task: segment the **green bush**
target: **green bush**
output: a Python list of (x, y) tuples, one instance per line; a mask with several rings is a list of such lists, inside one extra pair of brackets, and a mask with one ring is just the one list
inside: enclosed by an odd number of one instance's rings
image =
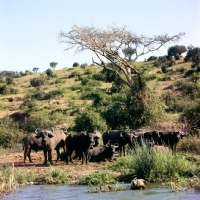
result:
[(54, 168), (52, 166), (52, 169), (51, 167), (49, 171), (48, 169), (48, 172), (41, 177), (40, 178), (38, 181), (41, 182), (48, 184), (63, 184), (67, 182), (68, 180), (68, 179), (65, 173), (62, 169)]
[(116, 183), (116, 181), (112, 174), (110, 174), (106, 172), (102, 172), (98, 173), (93, 173), (87, 176), (79, 182), (81, 183), (79, 184), (88, 185), (98, 185), (100, 186), (108, 184), (112, 184)]
[(41, 116), (35, 116), (28, 120), (24, 129), (29, 132), (35, 132), (35, 129), (38, 128), (49, 129), (50, 127), (54, 127), (58, 124), (65, 122), (65, 115), (61, 112), (55, 112), (51, 114), (49, 113), (45, 113)]
[(36, 91), (35, 93), (31, 94), (31, 98), (38, 100), (44, 100), (45, 99), (45, 95), (46, 95), (44, 91)]
[(167, 93), (163, 93), (161, 97), (164, 101), (167, 107), (167, 109), (166, 110), (170, 112), (183, 112), (186, 107), (190, 105), (190, 102), (189, 102), (183, 98), (184, 97), (178, 95), (174, 95), (174, 94), (170, 92), (165, 92)]
[(28, 97), (29, 98), (25, 98), (22, 104), (20, 105), (20, 109), (25, 110), (23, 111), (30, 113), (28, 112), (32, 112), (40, 110), (40, 108), (36, 100), (32, 99)]
[(90, 78), (83, 78), (81, 81), (81, 85), (85, 86), (96, 87), (101, 87), (102, 84), (101, 83), (103, 82), (95, 80), (91, 80)]
[(132, 150), (132, 156), (129, 156), (125, 158), (120, 158), (111, 166), (107, 168), (116, 171), (123, 171), (124, 173), (124, 177), (128, 178), (129, 183), (132, 179), (129, 178), (134, 177), (132, 176), (143, 178), (151, 182), (162, 182), (175, 181), (179, 180), (179, 178), (191, 177), (193, 174), (197, 173), (198, 169), (197, 164), (192, 162), (188, 161), (185, 156), (179, 155), (171, 156), (173, 155), (165, 155), (157, 153), (154, 151), (150, 151), (150, 150), (145, 144), (141, 147), (136, 147), (136, 151)]
[(165, 75), (163, 78), (159, 78), (158, 81), (171, 81), (171, 77), (169, 75)]
[(19, 124), (15, 122), (12, 121), (9, 117), (8, 115), (0, 120), (0, 146), (2, 146), (4, 148), (10, 148), (17, 144), (17, 143), (21, 143), (22, 139), (24, 136), (24, 132), (19, 128)]
[(69, 78), (78, 77), (82, 75), (78, 72), (76, 71), (75, 71), (73, 72), (69, 75)]
[(17, 90), (7, 85), (1, 85), (0, 88), (0, 94), (5, 95), (12, 94), (16, 94), (19, 92)]
[(77, 63), (76, 61), (74, 64), (73, 62), (73, 67), (78, 67), (79, 65), (78, 61)]
[(198, 154), (200, 154), (200, 138), (196, 136), (189, 136), (180, 141), (180, 143), (178, 147), (179, 152), (180, 151)]
[(84, 112), (76, 117), (74, 121), (75, 124), (73, 130), (79, 132), (84, 131), (88, 131), (90, 132), (94, 130), (98, 130), (98, 131), (102, 132), (106, 130), (107, 130), (106, 122), (103, 119), (100, 115), (100, 114), (95, 112), (91, 110), (88, 110)]
[(45, 95), (45, 99), (47, 100), (48, 99), (59, 99), (63, 97), (64, 97), (64, 95), (65, 91), (62, 89), (55, 89), (57, 90), (53, 90), (49, 92)]

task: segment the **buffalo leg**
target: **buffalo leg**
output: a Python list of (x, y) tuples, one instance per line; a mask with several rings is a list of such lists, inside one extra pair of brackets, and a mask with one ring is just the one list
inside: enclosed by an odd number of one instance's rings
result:
[(32, 160), (30, 155), (31, 153), (31, 149), (29, 149), (29, 151), (27, 155), (29, 159), (29, 162), (32, 163)]
[(56, 149), (57, 154), (57, 158), (56, 163), (58, 161), (60, 157), (60, 153), (59, 149)]
[(48, 153), (48, 159), (51, 165), (53, 164), (52, 159), (52, 150), (49, 150)]
[(48, 151), (44, 150), (44, 165), (48, 164), (47, 163), (47, 152)]

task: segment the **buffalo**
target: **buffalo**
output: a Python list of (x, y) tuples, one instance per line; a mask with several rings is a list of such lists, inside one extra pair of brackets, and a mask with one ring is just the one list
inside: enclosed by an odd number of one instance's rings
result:
[(66, 141), (66, 145), (67, 149), (65, 159), (67, 165), (68, 163), (68, 156), (70, 160), (73, 164), (72, 154), (74, 150), (82, 152), (81, 153), (81, 155), (82, 165), (84, 161), (84, 154), (86, 159), (86, 165), (88, 161), (88, 152), (91, 147), (95, 144), (94, 139), (94, 134), (92, 133), (79, 133), (77, 134), (71, 134), (67, 136)]
[(119, 145), (115, 145), (108, 143), (107, 144), (103, 146), (99, 146), (95, 147), (94, 148), (89, 150), (88, 155), (88, 160), (91, 162), (96, 162), (105, 161), (107, 160), (112, 161), (113, 159), (113, 155), (114, 157), (115, 150), (118, 146)]
[(146, 132), (138, 134), (136, 135), (138, 136), (135, 141), (139, 146), (142, 146), (143, 143), (153, 142), (154, 144), (159, 140), (160, 136), (160, 132), (156, 131), (148, 131), (150, 132)]
[(42, 138), (38, 138), (34, 137), (37, 135), (34, 133), (30, 133), (22, 139), (22, 144), (24, 152), (24, 163), (26, 163), (26, 156), (28, 156), (29, 160), (29, 162), (33, 163), (32, 162), (31, 156), (30, 153), (31, 155), (31, 150), (33, 150), (37, 152), (39, 150), (43, 150), (42, 142)]
[(127, 144), (133, 145), (132, 144), (133, 138), (136, 137), (135, 134), (127, 132), (128, 131), (122, 130), (110, 130), (105, 132), (104, 132), (102, 136), (104, 145), (106, 145), (110, 140), (110, 143), (118, 143), (119, 146), (118, 149), (120, 153), (120, 156), (122, 156), (122, 150), (123, 152), (124, 157), (125, 155), (125, 149)]
[(99, 131), (95, 130), (96, 131), (90, 132), (94, 134), (94, 141), (96, 143), (92, 146), (95, 147), (99, 146), (102, 139), (102, 135)]
[[(91, 149), (95, 147), (99, 146), (102, 139), (102, 134), (98, 131), (94, 130), (96, 131), (89, 132), (93, 134), (94, 138), (94, 145), (93, 145), (90, 147)], [(72, 154), (72, 159), (74, 160), (78, 158), (79, 158), (80, 161), (82, 156), (82, 151), (78, 150), (74, 150)]]
[(58, 161), (60, 157), (60, 153), (59, 149), (62, 147), (65, 153), (66, 149), (65, 139), (66, 141), (66, 135), (63, 130), (58, 130), (54, 131), (52, 128), (51, 131), (45, 130), (38, 131), (38, 129), (35, 130), (36, 134), (35, 138), (42, 138), (42, 143), (44, 154), (44, 165), (48, 164), (47, 163), (47, 152), (48, 154), (48, 159), (51, 165), (52, 163), (53, 165), (52, 160), (53, 150), (56, 150), (57, 154), (57, 158), (56, 162)]
[(160, 145), (168, 146), (172, 151), (172, 154), (175, 154), (176, 152), (177, 146), (180, 140), (181, 139), (187, 135), (185, 134), (184, 134), (180, 131), (173, 131), (175, 132), (170, 132), (164, 133), (160, 132), (160, 137), (156, 142), (155, 144)]

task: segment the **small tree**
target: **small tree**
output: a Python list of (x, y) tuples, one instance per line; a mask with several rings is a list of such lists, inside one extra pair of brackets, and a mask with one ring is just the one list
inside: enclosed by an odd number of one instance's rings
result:
[(46, 77), (42, 76), (38, 78), (34, 78), (30, 80), (30, 84), (31, 86), (36, 88), (37, 90), (41, 90), (43, 86), (45, 83), (45, 78)]
[(80, 69), (81, 68), (85, 70), (87, 69), (85, 68), (89, 65), (86, 63), (84, 63), (80, 65)]
[(86, 111), (80, 115), (78, 115), (75, 119), (75, 123), (74, 130), (79, 132), (84, 131), (89, 131), (97, 130), (102, 132), (108, 129), (105, 122), (101, 116), (100, 115), (100, 114), (95, 112), (91, 110), (88, 110)]
[(181, 45), (176, 45), (174, 46), (173, 46), (168, 49), (168, 56), (172, 56), (177, 60), (179, 60), (182, 53), (184, 53), (188, 50), (187, 49), (185, 46)]
[(32, 71), (36, 73), (38, 73), (36, 72), (40, 69), (38, 67), (34, 67)]
[(49, 65), (54, 69), (55, 69), (58, 63), (56, 62), (50, 62)]
[(13, 77), (8, 76), (7, 78), (6, 76), (6, 84), (9, 85), (13, 84), (14, 82), (13, 81)]
[(52, 70), (51, 69), (47, 69), (46, 71), (46, 75), (51, 78), (54, 77), (54, 74)]
[(191, 61), (192, 61), (193, 65), (197, 66), (197, 68), (199, 68), (200, 60), (200, 48), (198, 47), (193, 47), (192, 45), (188, 47), (188, 51), (186, 56), (184, 60), (186, 61), (184, 62)]
[(73, 65), (73, 67), (78, 67), (79, 65), (78, 61), (77, 63), (76, 61)]

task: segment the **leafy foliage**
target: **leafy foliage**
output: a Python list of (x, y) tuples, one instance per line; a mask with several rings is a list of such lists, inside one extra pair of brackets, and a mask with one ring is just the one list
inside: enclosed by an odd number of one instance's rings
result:
[(173, 46), (168, 49), (168, 56), (172, 56), (177, 60), (179, 60), (182, 53), (184, 53), (188, 50), (187, 49), (185, 46), (181, 45), (176, 45), (174, 46)]
[(99, 185), (101, 186), (107, 184), (112, 184), (116, 183), (116, 181), (114, 177), (112, 177), (114, 176), (106, 172), (101, 172), (99, 173), (94, 173), (87, 176), (82, 180), (81, 179), (81, 184), (88, 185)]
[(78, 67), (79, 65), (78, 61), (77, 63), (76, 61), (74, 64), (73, 62), (73, 67)]
[(36, 88), (37, 90), (41, 90), (46, 81), (44, 76), (42, 76), (38, 78), (34, 78), (30, 80), (30, 84), (31, 86)]
[(4, 148), (9, 148), (18, 143), (21, 143), (23, 136), (24, 138), (24, 133), (21, 129), (20, 131), (19, 124), (17, 123), (12, 121), (9, 117), (10, 116), (6, 116), (0, 120), (0, 146), (2, 146)]
[(199, 47), (189, 46), (188, 49), (187, 54), (184, 60), (186, 61), (184, 62), (191, 61), (192, 61), (193, 64), (199, 68), (200, 60), (200, 49)]
[(75, 124), (73, 129), (75, 130), (73, 131), (79, 131), (77, 132), (86, 131), (92, 132), (90, 131), (97, 130), (102, 132), (106, 130), (107, 130), (107, 128), (106, 123), (100, 115), (100, 114), (95, 112), (91, 110), (87, 110), (75, 118)]
[(55, 69), (58, 63), (56, 62), (50, 62), (49, 65), (54, 69)]

